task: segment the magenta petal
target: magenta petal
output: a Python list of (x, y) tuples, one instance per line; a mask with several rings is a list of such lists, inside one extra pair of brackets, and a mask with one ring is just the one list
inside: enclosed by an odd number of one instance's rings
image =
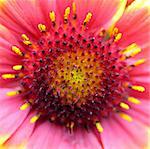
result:
[(19, 100), (21, 99), (9, 99), (7, 100), (1, 101), (0, 104), (0, 114), (1, 112), (0, 117), (1, 115), (0, 120), (0, 137), (7, 135), (5, 136), (7, 136), (6, 140), (3, 141), (5, 141), (10, 137), (12, 136), (14, 132), (18, 129), (26, 117), (29, 111), (29, 110), (24, 111), (20, 111), (19, 107), (21, 106), (21, 102)]
[(148, 43), (149, 42), (149, 38), (148, 36), (150, 19), (148, 13), (148, 7), (143, 7), (142, 8), (142, 3), (144, 5), (144, 1), (142, 2), (142, 0), (140, 5), (139, 3), (140, 1), (134, 1), (129, 8), (127, 8), (123, 16), (116, 25), (121, 33), (123, 34), (122, 38), (119, 42), (120, 46), (126, 47), (127, 46), (130, 44), (135, 43), (142, 47), (144, 45)]
[(13, 135), (9, 139), (6, 144), (6, 146), (12, 146), (16, 147), (23, 144), (27, 144), (26, 143), (29, 139), (32, 134), (35, 127), (35, 123), (33, 124), (30, 123), (30, 121), (31, 117), (36, 113), (31, 113), (31, 114), (27, 116), (27, 117), (22, 124)]

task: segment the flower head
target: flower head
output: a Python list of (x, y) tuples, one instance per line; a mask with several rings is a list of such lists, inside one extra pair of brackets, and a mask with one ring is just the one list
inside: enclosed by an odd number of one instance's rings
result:
[[(0, 43), (0, 84), (2, 97), (0, 101), (0, 122), (0, 143), (6, 147), (13, 146), (19, 148), (23, 146), (27, 148), (69, 148), (104, 148), (109, 149), (119, 147), (124, 149), (131, 148), (140, 148), (146, 146), (147, 140), (147, 131), (149, 110), (145, 110), (149, 103), (149, 82), (148, 78), (149, 72), (148, 47), (149, 49), (148, 34), (149, 17), (146, 2), (136, 0), (126, 8), (126, 0), (90, 0), (78, 1), (80, 0), (14, 0), (7, 0), (0, 5)], [(113, 139), (118, 139), (118, 135), (120, 139), (117, 143)], [(140, 128), (141, 134), (137, 135)], [(123, 140), (128, 140), (126, 144)], [(56, 142), (60, 142), (61, 146)]]

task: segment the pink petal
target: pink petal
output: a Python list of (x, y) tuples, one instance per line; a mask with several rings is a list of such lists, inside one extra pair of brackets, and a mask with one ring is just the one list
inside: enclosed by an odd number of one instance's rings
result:
[(24, 111), (20, 111), (19, 108), (22, 104), (20, 101), (20, 99), (15, 99), (11, 98), (13, 99), (8, 99), (3, 101), (3, 99), (0, 103), (0, 117), (1, 115), (0, 120), (0, 137), (2, 137), (6, 135), (7, 135), (7, 136), (4, 141), (5, 141), (11, 137), (11, 136), (18, 128), (22, 123), (26, 117), (29, 111), (29, 110)]
[(134, 118), (132, 119), (135, 119), (141, 123), (142, 123), (148, 126), (150, 125), (149, 116), (150, 118), (150, 108), (149, 110), (150, 104), (149, 99), (145, 100), (141, 99), (138, 99), (142, 102), (138, 105), (132, 104), (130, 102), (131, 108), (132, 109), (126, 112)]
[(139, 2), (140, 1), (135, 1), (127, 8), (123, 16), (120, 20), (116, 25), (121, 33), (123, 34), (122, 38), (119, 42), (120, 46), (125, 47), (129, 45), (130, 44), (134, 43), (134, 42), (141, 46), (142, 46), (148, 43), (149, 38), (148, 37), (149, 27), (150, 19), (148, 13), (148, 9), (145, 5), (145, 7), (141, 7), (144, 2), (142, 0), (140, 5)]
[(6, 146), (14, 146), (14, 147), (22, 144), (26, 144), (26, 143), (32, 134), (35, 127), (35, 123), (33, 124), (30, 123), (30, 121), (31, 117), (36, 113), (31, 113), (25, 120), (23, 123), (11, 137), (11, 139), (10, 137), (6, 144)]
[(104, 132), (101, 134), (102, 140), (104, 144), (104, 148), (107, 149), (114, 149), (119, 147), (119, 148), (123, 149), (127, 149), (132, 148), (141, 149), (147, 142), (147, 138), (146, 127), (143, 125), (137, 122), (136, 120), (130, 123), (124, 120), (123, 120), (119, 117), (113, 117), (108, 120), (104, 121), (103, 125), (104, 129)]
[(56, 0), (37, 0), (36, 2), (41, 11), (42, 16), (43, 16), (44, 22), (46, 25), (48, 29), (50, 26), (51, 26), (49, 14), (50, 12), (55, 10), (56, 9), (55, 2), (54, 1)]
[(0, 11), (0, 17), (1, 15), (0, 22), (1, 24), (5, 26), (12, 31), (20, 34), (25, 33), (35, 36), (38, 34), (37, 24), (42, 23), (43, 21), (43, 19), (41, 15), (41, 12), (34, 2), (35, 1), (17, 0), (14, 2), (15, 1), (8, 0), (7, 2), (6, 0)]
[(51, 149), (80, 149), (78, 148), (86, 149), (90, 149), (94, 148), (96, 149), (100, 148), (100, 145), (96, 137), (93, 132), (86, 132), (85, 130), (81, 130), (76, 132), (73, 133), (75, 134), (71, 134), (62, 128), (55, 126), (55, 125), (48, 122), (45, 122), (37, 127), (35, 130), (35, 131), (29, 140), (29, 144), (27, 145), (29, 148), (33, 148), (40, 149), (41, 147), (44, 149), (51, 147)]
[(75, 2), (77, 6), (77, 16), (80, 22), (80, 24), (83, 24), (83, 22), (88, 12), (91, 12), (93, 15), (91, 20), (88, 25), (89, 29), (93, 29), (95, 28), (99, 29), (103, 27), (107, 24), (109, 23), (109, 22), (116, 13), (118, 9), (118, 6), (120, 6), (121, 2), (120, 0), (106, 0), (108, 1), (102, 0), (83, 0), (82, 2), (77, 0), (75, 0)]
[[(44, 123), (39, 125), (35, 130), (28, 142), (27, 146), (28, 148), (32, 148), (41, 149), (41, 148), (45, 149), (51, 146), (52, 149), (53, 147), (52, 141), (53, 143), (55, 140), (55, 136), (60, 136), (60, 132), (59, 131), (58, 132), (56, 128), (55, 129), (51, 129), (51, 127), (49, 123), (47, 122)], [(57, 132), (56, 134), (56, 130)]]

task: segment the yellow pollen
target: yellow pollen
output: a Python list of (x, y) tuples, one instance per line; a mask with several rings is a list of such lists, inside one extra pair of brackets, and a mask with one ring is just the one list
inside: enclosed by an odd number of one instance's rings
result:
[(39, 119), (40, 115), (41, 114), (39, 114), (34, 116), (30, 119), (30, 123), (34, 123)]
[(64, 20), (68, 20), (68, 19), (70, 12), (70, 7), (67, 7), (65, 10), (64, 16)]
[(28, 35), (22, 34), (21, 36), (23, 40), (23, 43), (26, 45), (32, 45), (32, 44), (28, 37), (26, 36)]
[(29, 41), (25, 40), (22, 42), (26, 45), (31, 45), (33, 44)]
[(132, 44), (125, 49), (122, 53), (123, 54), (127, 56), (127, 57), (131, 56), (132, 57), (136, 55), (141, 52), (141, 48), (134, 43)]
[(122, 33), (118, 33), (116, 36), (114, 41), (116, 42), (120, 40), (122, 37)]
[(119, 31), (118, 28), (115, 27), (113, 30), (112, 35), (116, 35)]
[(50, 20), (53, 22), (55, 22), (56, 18), (55, 16), (55, 12), (53, 11), (52, 10), (49, 14)]
[(21, 36), (23, 40), (28, 41), (29, 41), (29, 39), (26, 34), (22, 34)]
[(122, 108), (128, 110), (129, 108), (128, 104), (121, 102), (120, 105)]
[(72, 130), (74, 126), (74, 122), (71, 122), (70, 127)]
[(101, 28), (100, 31), (99, 35), (102, 37), (103, 35), (104, 37), (105, 32), (104, 28)]
[(4, 79), (12, 79), (16, 78), (16, 75), (14, 74), (3, 74), (2, 77)]
[(9, 91), (11, 92), (7, 92), (6, 95), (9, 96), (14, 96), (19, 94), (21, 92), (19, 91)]
[(119, 113), (119, 116), (123, 119), (129, 122), (132, 122), (133, 121), (132, 117), (124, 113)]
[(38, 28), (41, 32), (45, 32), (46, 30), (46, 26), (43, 24), (38, 24)]
[(85, 25), (90, 21), (92, 17), (92, 13), (90, 11), (86, 16), (85, 20), (84, 21), (84, 25)]
[(15, 46), (11, 46), (13, 47), (11, 48), (13, 52), (20, 56), (23, 56), (23, 54), (19, 48)]
[(21, 65), (15, 65), (14, 67), (13, 65), (13, 70), (20, 70), (24, 67)]
[(21, 111), (22, 109), (22, 111), (27, 109), (30, 105), (29, 103), (27, 103), (23, 104), (20, 108)]
[(144, 92), (145, 90), (146, 89), (142, 86), (138, 86), (134, 85), (130, 87), (132, 88), (132, 89), (140, 92)]
[(141, 59), (135, 62), (134, 65), (135, 66), (137, 66), (142, 64), (147, 60), (143, 58), (144, 59)]
[(141, 101), (133, 97), (128, 97), (128, 101), (135, 104), (140, 104), (141, 102)]
[(103, 128), (101, 124), (99, 123), (101, 122), (96, 122), (96, 124), (95, 124), (97, 129), (99, 133), (102, 133), (103, 132)]
[(74, 1), (72, 4), (73, 15), (74, 14), (76, 14), (76, 5)]

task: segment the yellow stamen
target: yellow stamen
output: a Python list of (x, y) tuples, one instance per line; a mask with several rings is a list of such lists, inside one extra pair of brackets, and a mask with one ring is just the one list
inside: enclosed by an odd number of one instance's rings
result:
[(141, 102), (141, 101), (133, 97), (128, 97), (128, 101), (135, 104), (140, 104)]
[(31, 45), (33, 44), (29, 41), (25, 40), (22, 42), (26, 45)]
[(119, 31), (118, 28), (115, 27), (113, 30), (112, 35), (116, 35)]
[(43, 24), (38, 24), (38, 28), (41, 32), (45, 32), (46, 30), (46, 26)]
[(101, 27), (99, 35), (101, 36), (101, 37), (105, 35), (105, 30), (106, 29), (102, 28)]
[(49, 14), (50, 20), (53, 22), (55, 22), (56, 18), (54, 10), (53, 12), (52, 10)]
[(64, 16), (64, 20), (68, 20), (68, 19), (70, 12), (70, 7), (67, 7), (65, 10)]
[(145, 90), (146, 89), (142, 86), (132, 85), (134, 86), (131, 86), (132, 89), (140, 92), (144, 92)]
[(74, 122), (71, 122), (70, 127), (72, 130), (74, 126)]
[(29, 41), (29, 39), (26, 34), (22, 34), (21, 36), (23, 40), (28, 41)]
[(21, 65), (14, 65), (13, 68), (13, 70), (20, 70), (24, 67)]
[(123, 54), (127, 56), (127, 57), (131, 56), (132, 57), (136, 55), (141, 52), (141, 48), (134, 43), (132, 44), (125, 49), (122, 53)]
[(132, 117), (124, 113), (119, 113), (119, 116), (123, 119), (129, 122), (132, 122), (133, 118), (132, 120)]
[(20, 108), (20, 110), (25, 110), (31, 105), (28, 103), (23, 104)]
[(30, 119), (30, 123), (34, 123), (39, 119), (40, 115), (41, 114), (39, 114), (34, 116)]
[(103, 132), (103, 128), (101, 124), (99, 123), (101, 122), (96, 122), (96, 124), (95, 124), (97, 129), (99, 133), (102, 133)]
[(18, 55), (21, 56), (23, 56), (23, 54), (19, 48), (15, 46), (12, 46), (12, 51)]
[(129, 108), (128, 104), (121, 102), (120, 105), (122, 108), (128, 110)]
[(72, 6), (73, 14), (76, 14), (76, 3), (74, 2), (73, 1)]
[(16, 78), (16, 75), (14, 74), (3, 74), (2, 77), (4, 79), (12, 79)]
[(26, 34), (22, 34), (21, 36), (23, 40), (23, 43), (26, 45), (32, 45), (31, 41), (29, 39)]
[(20, 94), (20, 91), (9, 91), (11, 92), (7, 92), (6, 95), (9, 96), (14, 96)]
[(92, 17), (92, 13), (90, 11), (86, 16), (85, 20), (84, 21), (84, 25), (85, 25), (90, 21)]
[(144, 59), (141, 59), (135, 62), (133, 65), (136, 66), (143, 64), (146, 60), (147, 59), (142, 58)]
[(118, 33), (115, 37), (115, 41), (114, 39), (115, 42), (119, 41), (122, 37), (122, 33)]

